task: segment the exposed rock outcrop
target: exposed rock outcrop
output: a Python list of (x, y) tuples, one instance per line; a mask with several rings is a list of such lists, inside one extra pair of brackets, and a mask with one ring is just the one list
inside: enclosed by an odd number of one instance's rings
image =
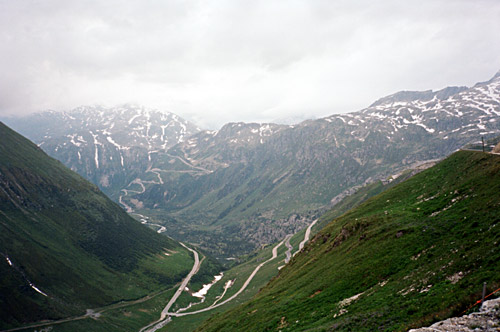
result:
[(409, 330), (409, 332), (417, 332), (440, 331), (452, 332), (487, 331), (500, 331), (500, 298), (490, 300), (485, 302), (479, 312), (475, 312), (471, 314), (459, 317), (455, 317), (442, 321), (436, 323), (428, 327)]

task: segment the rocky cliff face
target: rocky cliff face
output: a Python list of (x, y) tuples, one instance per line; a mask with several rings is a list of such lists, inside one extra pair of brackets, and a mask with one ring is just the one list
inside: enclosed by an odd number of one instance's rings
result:
[(452, 318), (438, 322), (428, 327), (408, 330), (410, 332), (446, 331), (449, 332), (469, 332), (482, 331), (495, 332), (500, 329), (500, 298), (492, 300), (485, 301), (479, 311), (471, 314)]

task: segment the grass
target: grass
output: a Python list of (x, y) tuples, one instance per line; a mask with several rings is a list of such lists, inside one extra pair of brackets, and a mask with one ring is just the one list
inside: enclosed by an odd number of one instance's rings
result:
[[(278, 257), (261, 268), (245, 291), (232, 301), (224, 305), (207, 312), (181, 317), (173, 317), (172, 321), (165, 328), (159, 331), (180, 332), (193, 331), (205, 321), (214, 315), (222, 313), (247, 301), (257, 294), (269, 281), (278, 274), (278, 267), (283, 266), (285, 257), (286, 248), (283, 244), (278, 251)], [(205, 302), (194, 306), (190, 311), (195, 311), (208, 306), (216, 300), (216, 296), (222, 295), (224, 284), (229, 280), (234, 280), (234, 285), (229, 289), (224, 297), (226, 299), (238, 291), (255, 267), (272, 256), (271, 252), (274, 245), (269, 245), (265, 249), (259, 250), (248, 256), (246, 261), (224, 271), (224, 277), (214, 285), (207, 294)], [(296, 234), (291, 238), (290, 242), (293, 247), (292, 254), (297, 250), (299, 243), (303, 240), (305, 231), (304, 229)], [(183, 306), (185, 306), (194, 299), (185, 294), (186, 301)], [(194, 288), (191, 284), (190, 288), (196, 290), (202, 287)]]
[(332, 220), (340, 216), (350, 210), (358, 206), (368, 199), (406, 180), (416, 173), (412, 170), (408, 170), (401, 173), (397, 178), (393, 179), (392, 177), (385, 183), (379, 180), (358, 189), (352, 194), (345, 197), (332, 208), (324, 213), (319, 219), (317, 227), (321, 229), (325, 226)]
[[(53, 325), (59, 332), (73, 331), (77, 332), (82, 331), (135, 331), (159, 318), (161, 311), (175, 291), (177, 286), (156, 293), (150, 298), (141, 299), (139, 303), (130, 302), (118, 303), (94, 310), (101, 313), (100, 317), (96, 319), (89, 318)], [(285, 247), (281, 245), (276, 259), (263, 266), (245, 291), (237, 298), (222, 306), (208, 312), (182, 317), (173, 317), (172, 322), (159, 331), (192, 331), (208, 318), (217, 313), (222, 313), (243, 303), (252, 297), (272, 278), (277, 275), (279, 266), (284, 265)], [(203, 304), (193, 306), (190, 311), (198, 310), (208, 306), (216, 300), (216, 296), (221, 295), (226, 280), (234, 280), (235, 284), (229, 289), (224, 298), (228, 298), (240, 289), (246, 279), (257, 265), (271, 257), (273, 244), (248, 256), (245, 261), (224, 272), (224, 277), (210, 289)], [(210, 257), (202, 255), (203, 261), (197, 279), (193, 278), (187, 287), (195, 291), (201, 288), (203, 283), (211, 282), (210, 272), (214, 275), (220, 273), (220, 266), (213, 263)], [(173, 311), (188, 306), (190, 302), (196, 302), (200, 300), (193, 297), (187, 292), (183, 292), (172, 308)], [(290, 241), (296, 251), (299, 242), (303, 239), (304, 231), (294, 235)]]
[[(251, 331), (353, 331), (401, 331), (427, 324), (460, 313), (481, 296), (481, 285), (486, 280), (490, 289), (500, 285), (500, 251), (497, 244), (500, 239), (500, 197), (500, 157), (481, 153), (460, 151), (435, 166), (374, 197), (328, 224), (306, 247), (304, 253), (298, 255), (260, 292), (250, 301), (226, 313), (211, 317), (198, 331), (231, 331), (236, 329)], [(359, 298), (343, 306), (340, 302), (359, 294)]]

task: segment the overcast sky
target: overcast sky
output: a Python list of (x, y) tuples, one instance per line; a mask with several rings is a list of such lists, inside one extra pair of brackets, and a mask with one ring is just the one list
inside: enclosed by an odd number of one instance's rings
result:
[(449, 85), (469, 85), (490, 79), (500, 68), (500, 0), (469, 1), (439, 0), (401, 1), (273, 0), (127, 1), (54, 1), (0, 0), (0, 115), (23, 114), (49, 109), (68, 110), (81, 105), (98, 104), (109, 106), (131, 102), (176, 113), (206, 128), (216, 128), (229, 121), (267, 121), (290, 118), (312, 118), (362, 109), (380, 97), (402, 90), (439, 89)]

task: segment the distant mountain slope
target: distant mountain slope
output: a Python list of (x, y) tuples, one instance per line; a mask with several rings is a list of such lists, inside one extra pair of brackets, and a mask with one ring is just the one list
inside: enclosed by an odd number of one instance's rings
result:
[[(100, 306), (123, 299), (134, 299), (175, 284), (191, 267), (192, 259), (187, 251), (175, 242), (154, 232), (131, 218), (115, 203), (109, 200), (98, 188), (47, 155), (35, 145), (0, 122), (0, 329), (17, 326), (24, 323), (85, 313), (85, 309)], [(177, 251), (176, 255), (165, 256), (164, 252), (170, 252)]]
[(478, 152), (460, 151), (431, 168), (376, 196), (333, 221), (314, 237), (301, 253), (295, 256), (266, 287), (249, 302), (229, 312), (212, 317), (199, 331), (234, 331), (234, 329), (250, 331), (375, 331), (405, 331), (412, 327), (426, 326), (435, 321), (454, 315), (459, 315), (481, 297), (482, 284), (486, 281), (491, 292), (500, 286), (500, 250), (498, 246), (500, 239), (500, 156)]
[(147, 168), (152, 154), (166, 149), (184, 140), (199, 130), (195, 125), (171, 113), (162, 112), (134, 105), (124, 105), (119, 107), (109, 108), (98, 106), (83, 106), (67, 112), (58, 112), (50, 111), (38, 113), (31, 116), (19, 118), (9, 118), (5, 120), (11, 127), (35, 142), (51, 156), (61, 161), (67, 166), (97, 185), (109, 195), (117, 193), (138, 175), (143, 173)]
[(319, 218), (316, 224), (316, 229), (320, 230), (332, 220), (338, 217), (361, 204), (370, 198), (406, 180), (412, 176), (434, 165), (434, 161), (429, 163), (422, 165), (414, 169), (409, 169), (399, 174), (392, 176), (385, 180), (379, 180), (361, 187), (355, 187), (340, 194), (333, 199), (332, 200), (332, 207)]

